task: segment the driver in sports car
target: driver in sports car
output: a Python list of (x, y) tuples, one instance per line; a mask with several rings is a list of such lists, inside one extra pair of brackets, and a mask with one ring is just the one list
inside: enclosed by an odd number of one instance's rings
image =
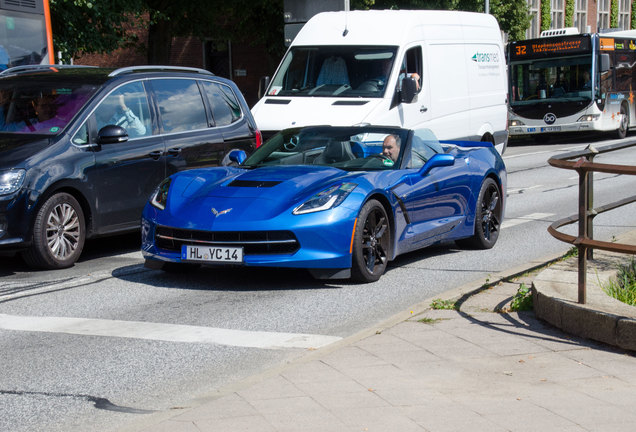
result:
[(401, 141), (400, 137), (396, 135), (390, 134), (385, 137), (383, 141), (382, 150), (382, 155), (386, 157), (391, 159), (395, 163), (397, 160), (399, 155), (400, 149)]

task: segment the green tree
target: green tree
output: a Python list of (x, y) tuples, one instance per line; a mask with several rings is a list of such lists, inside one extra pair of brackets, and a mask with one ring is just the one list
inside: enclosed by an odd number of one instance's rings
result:
[(565, 15), (565, 19), (564, 26), (566, 27), (570, 27), (574, 26), (574, 18), (575, 0), (566, 0)]
[(541, 0), (540, 11), (540, 20), (541, 24), (540, 27), (541, 31), (549, 30), (551, 26), (551, 8), (549, 0)]
[(51, 22), (54, 41), (54, 49), (61, 52), (63, 60), (67, 62), (80, 53), (105, 53), (120, 47), (133, 45), (137, 43), (135, 35), (129, 31), (135, 21), (136, 16), (134, 12), (139, 10), (140, 3), (136, 0), (50, 0)]
[(610, 9), (610, 27), (613, 28), (618, 28), (618, 15), (619, 13), (618, 0), (611, 0)]

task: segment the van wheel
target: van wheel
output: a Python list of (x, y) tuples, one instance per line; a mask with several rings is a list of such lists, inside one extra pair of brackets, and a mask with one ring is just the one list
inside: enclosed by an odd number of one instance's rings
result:
[(24, 261), (31, 267), (50, 269), (57, 269), (70, 267), (76, 262), (82, 251), (85, 240), (85, 225), (83, 212), (77, 200), (71, 195), (67, 193), (58, 193), (47, 199), (37, 213), (33, 228), (33, 242), (30, 248), (22, 254)]
[(624, 104), (621, 105), (619, 115), (621, 115), (620, 125), (616, 132), (617, 139), (622, 139), (626, 137), (629, 126), (629, 114), (627, 109)]

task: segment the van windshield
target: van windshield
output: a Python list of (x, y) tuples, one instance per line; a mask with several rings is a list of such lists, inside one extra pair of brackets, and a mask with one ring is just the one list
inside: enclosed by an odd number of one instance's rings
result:
[(397, 46), (383, 46), (379, 47), (365, 46), (299, 46), (290, 48), (283, 60), (279, 69), (274, 77), (268, 90), (267, 96), (358, 97), (378, 98), (383, 97), (386, 91), (398, 48)]
[(0, 132), (55, 135), (62, 131), (79, 110), (98, 88), (93, 85), (73, 83), (67, 83), (63, 85), (26, 82), (22, 85), (17, 85), (13, 79), (12, 81), (0, 83)]

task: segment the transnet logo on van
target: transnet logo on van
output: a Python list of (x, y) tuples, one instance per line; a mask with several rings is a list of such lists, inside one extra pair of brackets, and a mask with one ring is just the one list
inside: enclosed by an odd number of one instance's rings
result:
[(476, 52), (472, 57), (472, 61), (479, 63), (498, 63), (499, 61), (499, 53), (495, 52), (491, 53), (482, 53)]

